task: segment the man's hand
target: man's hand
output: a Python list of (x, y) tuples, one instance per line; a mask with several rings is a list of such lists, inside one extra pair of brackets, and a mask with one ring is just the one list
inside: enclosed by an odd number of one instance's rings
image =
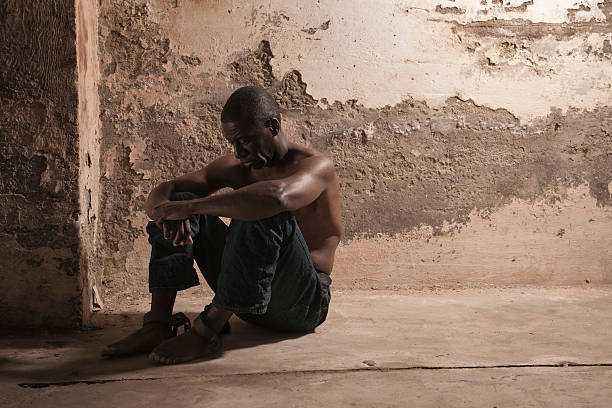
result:
[(161, 228), (163, 232), (164, 238), (168, 240), (173, 238), (173, 245), (178, 246), (182, 246), (186, 245), (193, 244), (193, 241), (190, 234), (190, 223), (188, 219), (183, 220), (172, 220), (156, 222), (157, 226)]
[(153, 213), (157, 226), (162, 229), (165, 239), (173, 239), (173, 244), (176, 246), (181, 246), (194, 243), (190, 235), (190, 223), (188, 219), (191, 214), (186, 212), (186, 207), (182, 201), (168, 201), (154, 208)]
[(189, 218), (192, 214), (189, 210), (187, 205), (188, 201), (167, 201), (153, 208), (153, 213), (151, 218), (160, 223), (165, 221), (174, 220), (184, 220)]

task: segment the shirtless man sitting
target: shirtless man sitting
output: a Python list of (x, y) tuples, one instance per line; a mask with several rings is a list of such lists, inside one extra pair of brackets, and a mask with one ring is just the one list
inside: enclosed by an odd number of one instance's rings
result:
[[(160, 184), (151, 192), (146, 203), (146, 211), (151, 220), (147, 227), (152, 250), (149, 268), (149, 288), (152, 295), (151, 310), (145, 315), (143, 327), (127, 337), (106, 347), (101, 355), (113, 357), (136, 353), (150, 353), (148, 358), (161, 363), (179, 363), (218, 353), (221, 348), (221, 335), (229, 329), (228, 321), (233, 314), (248, 322), (278, 330), (311, 331), (326, 319), (330, 298), (329, 287), (335, 252), (342, 235), (341, 211), (338, 179), (330, 158), (312, 149), (289, 142), (282, 129), (279, 108), (273, 97), (260, 87), (243, 87), (233, 93), (224, 106), (221, 117), (223, 135), (234, 147), (234, 154), (218, 158), (200, 170)], [(200, 284), (193, 263), (194, 258), (208, 284), (215, 293), (212, 301), (194, 321), (194, 328), (174, 338), (170, 322), (177, 291)], [(228, 227), (222, 222), (219, 216), (233, 219)], [(226, 187), (233, 190), (210, 195)]]

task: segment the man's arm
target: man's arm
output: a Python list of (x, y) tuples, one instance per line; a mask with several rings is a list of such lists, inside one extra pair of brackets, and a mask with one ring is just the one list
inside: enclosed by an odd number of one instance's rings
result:
[(159, 219), (159, 214), (155, 211), (156, 207), (171, 201), (172, 194), (176, 192), (190, 192), (202, 197), (206, 197), (222, 188), (229, 186), (232, 176), (235, 172), (234, 168), (235, 160), (232, 160), (232, 156), (228, 155), (219, 158), (215, 160), (202, 169), (179, 177), (173, 180), (161, 183), (151, 191), (145, 205), (145, 210), (148, 217), (154, 220)]
[(194, 213), (221, 216), (249, 221), (266, 218), (285, 211), (291, 211), (302, 208), (316, 200), (326, 188), (334, 174), (332, 160), (324, 156), (313, 156), (300, 161), (298, 170), (288, 177), (276, 180), (260, 181), (226, 193), (194, 200), (178, 202), (171, 202), (163, 205), (164, 220), (171, 219), (182, 219)]

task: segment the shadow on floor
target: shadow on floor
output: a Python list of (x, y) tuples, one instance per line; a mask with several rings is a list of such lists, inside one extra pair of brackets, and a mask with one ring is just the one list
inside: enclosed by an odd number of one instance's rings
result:
[[(72, 332), (29, 334), (22, 336), (14, 332), (0, 340), (0, 380), (23, 383), (55, 383), (105, 378), (119, 378), (123, 375), (144, 370), (158, 369), (163, 370), (166, 366), (151, 362), (145, 354), (135, 355), (122, 358), (102, 358), (99, 354), (105, 345), (121, 339), (139, 327), (143, 316), (142, 312), (117, 315), (107, 315), (100, 321), (104, 327), (102, 330), (84, 330)], [(258, 327), (243, 321), (234, 316), (231, 320), (231, 333), (223, 336), (223, 354), (179, 365), (183, 366), (223, 358), (223, 355), (234, 350), (254, 347), (266, 344), (271, 344), (298, 338), (309, 333), (280, 332)], [(198, 314), (188, 314), (191, 319)]]

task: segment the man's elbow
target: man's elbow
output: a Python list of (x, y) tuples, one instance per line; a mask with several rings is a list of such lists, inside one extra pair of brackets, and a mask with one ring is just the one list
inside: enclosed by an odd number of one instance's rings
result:
[(174, 183), (171, 181), (167, 181), (161, 183), (154, 188), (150, 193), (145, 202), (145, 212), (150, 218), (155, 206), (159, 205), (161, 201), (169, 200), (172, 195), (174, 191)]

